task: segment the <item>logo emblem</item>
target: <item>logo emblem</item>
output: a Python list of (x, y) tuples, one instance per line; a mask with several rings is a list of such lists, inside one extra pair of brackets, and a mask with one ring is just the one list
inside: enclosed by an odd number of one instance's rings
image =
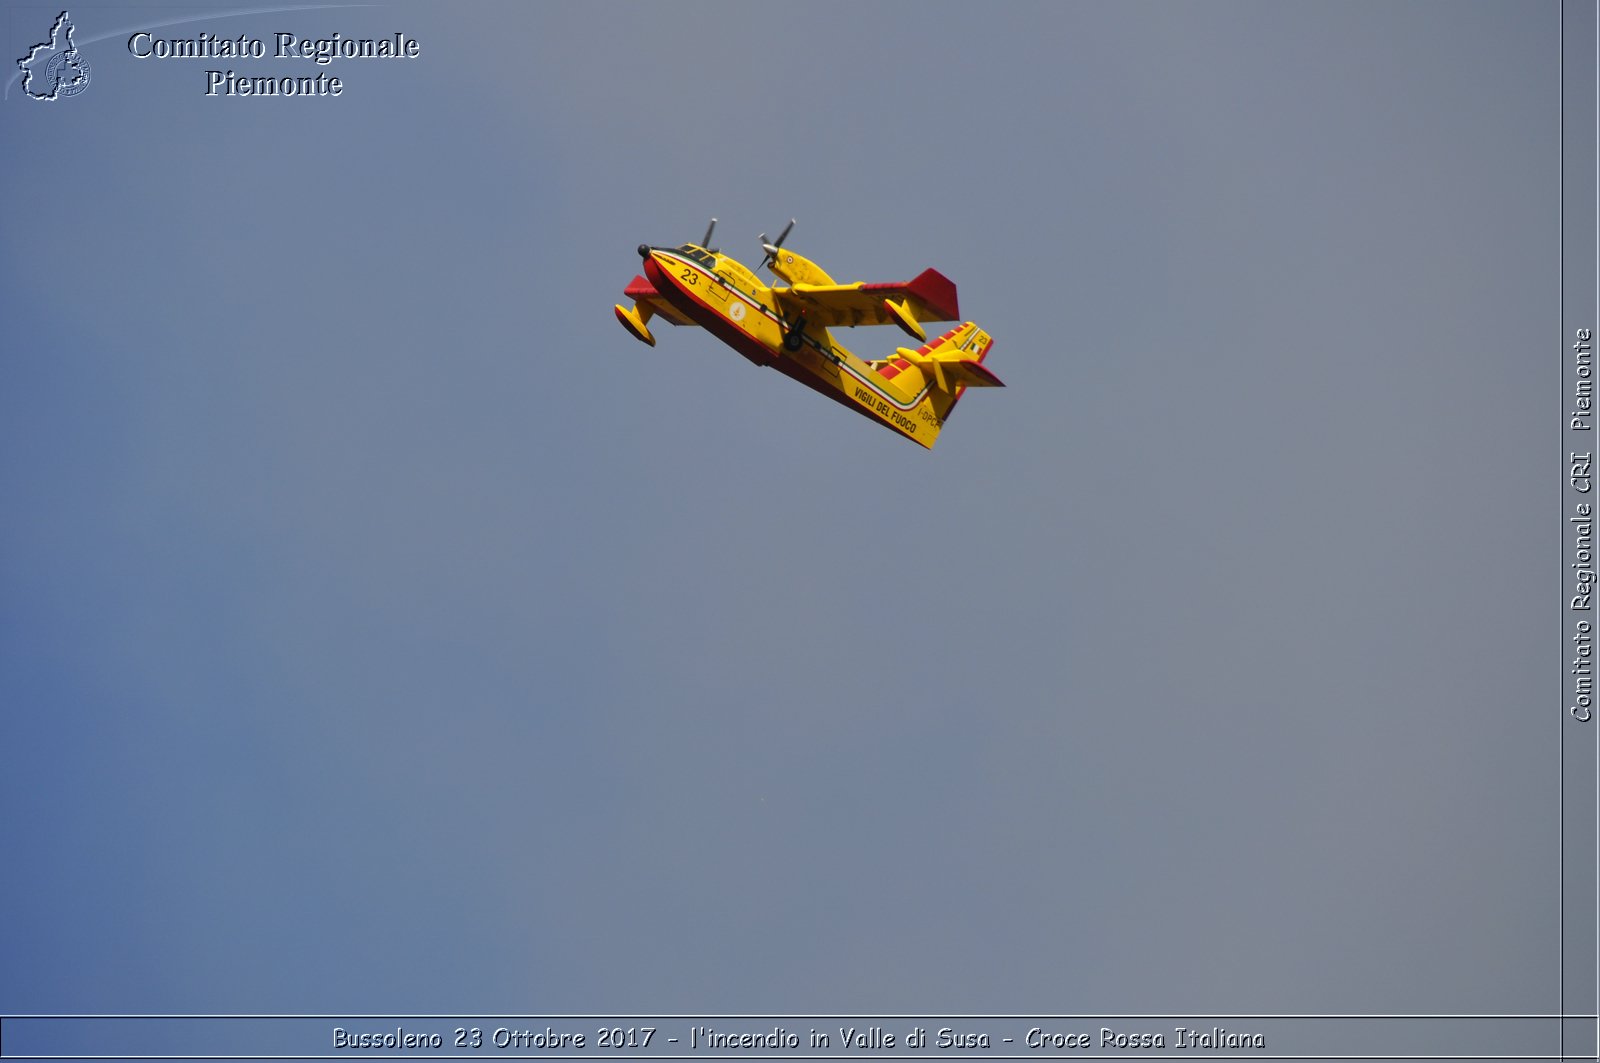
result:
[(733, 321), (738, 322), (744, 318), (746, 313), (746, 308), (743, 302), (738, 300), (733, 300), (730, 305), (728, 311), (729, 316)]
[(73, 44), (74, 27), (68, 11), (63, 10), (51, 28), (49, 40), (33, 46), (17, 63), (22, 73), (21, 87), (26, 95), (36, 100), (51, 101), (76, 95), (87, 89), (92, 72), (87, 61)]

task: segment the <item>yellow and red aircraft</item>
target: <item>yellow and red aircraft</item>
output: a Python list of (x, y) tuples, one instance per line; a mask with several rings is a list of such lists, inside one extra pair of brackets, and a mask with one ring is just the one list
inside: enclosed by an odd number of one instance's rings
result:
[[(673, 248), (639, 245), (645, 276), (636, 276), (623, 293), (635, 301), (632, 307), (615, 306), (616, 317), (638, 340), (655, 345), (648, 323), (656, 315), (675, 325), (700, 325), (754, 363), (773, 368), (930, 449), (966, 387), (1000, 387), (1002, 382), (982, 364), (993, 342), (989, 335), (970, 320), (929, 342), (920, 322), (959, 320), (956, 285), (934, 269), (926, 269), (910, 282), (838, 284), (816, 264), (782, 246), (794, 224), (793, 219), (773, 243), (761, 233), (765, 266), (788, 286), (766, 286), (746, 267), (709, 245), (717, 219), (713, 219), (700, 245), (686, 244)], [(900, 347), (891, 356), (868, 363), (835, 342), (829, 327), (895, 324), (922, 344), (915, 349)]]

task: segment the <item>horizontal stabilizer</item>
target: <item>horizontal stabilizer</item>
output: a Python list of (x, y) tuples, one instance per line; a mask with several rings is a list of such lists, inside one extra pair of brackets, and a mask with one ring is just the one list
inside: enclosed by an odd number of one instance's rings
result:
[(896, 352), (897, 356), (918, 367), (943, 391), (951, 391), (958, 387), (1003, 387), (1004, 383), (969, 351), (938, 346), (931, 353), (901, 347)]
[(1005, 387), (1004, 383), (990, 370), (980, 362), (968, 360), (961, 360), (945, 367), (947, 375), (954, 371), (954, 380), (958, 385), (970, 387)]

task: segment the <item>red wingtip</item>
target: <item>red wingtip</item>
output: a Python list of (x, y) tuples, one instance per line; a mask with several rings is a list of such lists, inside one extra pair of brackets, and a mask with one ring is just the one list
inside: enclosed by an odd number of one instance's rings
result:
[(624, 295), (636, 301), (642, 299), (656, 297), (659, 293), (644, 276), (636, 275), (624, 291)]
[(933, 312), (937, 314), (939, 320), (959, 320), (960, 314), (956, 285), (937, 270), (928, 268), (906, 285), (906, 291), (919, 299)]

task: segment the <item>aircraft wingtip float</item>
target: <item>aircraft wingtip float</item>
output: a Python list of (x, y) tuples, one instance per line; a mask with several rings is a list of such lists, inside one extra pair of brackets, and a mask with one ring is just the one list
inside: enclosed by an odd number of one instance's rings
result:
[[(762, 233), (763, 263), (783, 284), (767, 286), (749, 269), (711, 246), (714, 217), (700, 244), (684, 244), (673, 248), (639, 245), (645, 275), (635, 277), (624, 292), (634, 305), (614, 307), (616, 318), (637, 340), (656, 345), (648, 323), (657, 316), (675, 325), (700, 325), (752, 362), (775, 369), (929, 449), (967, 387), (1005, 386), (983, 363), (993, 343), (990, 335), (970, 320), (929, 341), (921, 323), (961, 320), (955, 283), (929, 268), (907, 283), (837, 283), (817, 265), (782, 245), (795, 224), (793, 218), (774, 242)], [(895, 324), (920, 344), (869, 362), (836, 343), (830, 327)]]

